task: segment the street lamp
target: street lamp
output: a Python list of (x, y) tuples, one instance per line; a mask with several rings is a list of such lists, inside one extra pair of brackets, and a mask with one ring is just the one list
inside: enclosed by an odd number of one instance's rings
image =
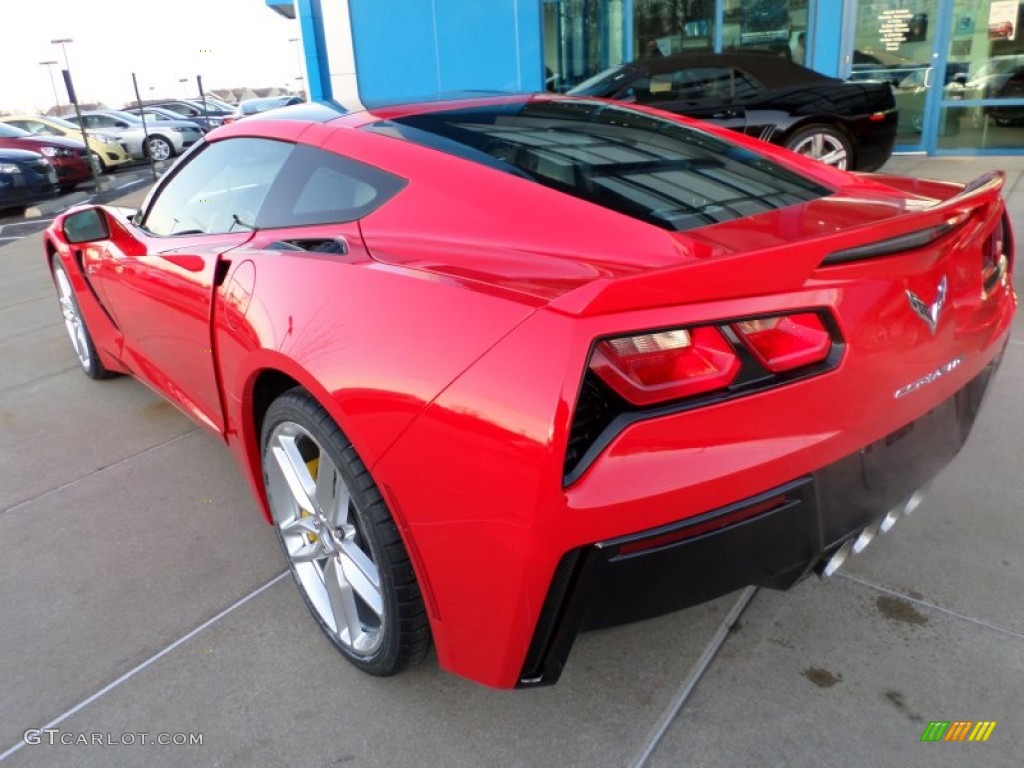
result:
[[(64, 73), (65, 83), (68, 90), (69, 101), (73, 105), (81, 133), (83, 143), (87, 152), (92, 152), (89, 148), (89, 139), (86, 129), (85, 122), (82, 117), (77, 97), (74, 94), (66, 45), (73, 42), (72, 38), (51, 39), (51, 44), (60, 45), (62, 49), (65, 65)], [(99, 181), (96, 162), (90, 160), (89, 165), (92, 178), (96, 191), (96, 195), (100, 202), (104, 201), (102, 188)]]
[(65, 65), (65, 69), (70, 70), (66, 48), (66, 44), (72, 43), (74, 39), (68, 38), (61, 39), (57, 39), (51, 40), (51, 44), (59, 44), (62, 49)]
[(45, 61), (39, 62), (40, 65), (43, 65), (48, 67), (49, 74), (54, 97), (55, 99), (55, 106), (58, 116), (61, 110), (59, 95), (56, 87), (53, 73), (52, 66), (59, 63), (55, 60)]

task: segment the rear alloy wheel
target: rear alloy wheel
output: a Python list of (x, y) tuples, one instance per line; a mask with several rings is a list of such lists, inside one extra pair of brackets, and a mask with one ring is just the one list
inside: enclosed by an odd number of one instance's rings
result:
[(320, 404), (302, 389), (291, 390), (274, 401), (266, 413), (261, 438), (263, 479), (273, 521), (293, 575), (307, 606), (332, 642), (352, 664), (371, 675), (389, 676), (422, 659), (428, 647), (430, 636), (425, 608), (408, 554), (380, 492), (351, 445)]
[(853, 151), (848, 139), (837, 129), (824, 125), (813, 125), (800, 130), (787, 139), (785, 146), (790, 150), (843, 170), (848, 170), (852, 161)]
[(97, 354), (72, 288), (69, 277), (58, 256), (54, 254), (52, 258), (53, 275), (65, 326), (78, 361), (84, 373), (92, 379), (104, 379), (117, 375), (104, 367)]
[(173, 147), (168, 140), (160, 136), (153, 136), (149, 138), (147, 146), (149, 155), (153, 160), (158, 161), (166, 160), (174, 155)]

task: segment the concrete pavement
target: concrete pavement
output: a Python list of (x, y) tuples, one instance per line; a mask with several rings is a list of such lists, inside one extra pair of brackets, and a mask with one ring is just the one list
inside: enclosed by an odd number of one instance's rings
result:
[[(0, 762), (13, 766), (275, 766), (680, 765), (707, 766), (1020, 766), (1024, 742), (1024, 474), (1019, 471), (1024, 408), (1018, 393), (1024, 370), (1024, 345), (1014, 340), (967, 448), (933, 486), (922, 507), (828, 582), (809, 580), (787, 593), (741, 593), (659, 619), (580, 636), (561, 682), (554, 688), (523, 692), (495, 692), (438, 671), (434, 657), (406, 675), (381, 681), (356, 673), (320, 635), (285, 571), (275, 539), (222, 446), (130, 378), (94, 383), (77, 372), (35, 234), (0, 249), (0, 436)], [(1007, 194), (1016, 229), (1024, 239), (1024, 158), (897, 158), (884, 170), (963, 181), (997, 166), (1008, 170)], [(999, 722), (987, 743), (920, 743), (921, 734), (930, 720), (993, 720)], [(51, 725), (73, 739), (134, 740), (126, 744), (23, 745), (24, 731)], [(202, 745), (141, 745), (141, 734), (202, 734)]]

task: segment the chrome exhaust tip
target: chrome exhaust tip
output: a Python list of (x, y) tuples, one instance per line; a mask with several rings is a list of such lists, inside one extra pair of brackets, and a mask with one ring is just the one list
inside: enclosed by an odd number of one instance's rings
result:
[(889, 531), (903, 515), (910, 515), (919, 507), (924, 498), (926, 487), (916, 490), (905, 502), (898, 503), (881, 518), (863, 529), (853, 538), (849, 539), (819, 567), (822, 578), (829, 578), (837, 572), (851, 556), (862, 553), (876, 537)]
[(849, 557), (853, 550), (854, 540), (847, 540), (828, 560), (822, 570), (821, 574), (823, 578), (830, 578), (845, 562)]

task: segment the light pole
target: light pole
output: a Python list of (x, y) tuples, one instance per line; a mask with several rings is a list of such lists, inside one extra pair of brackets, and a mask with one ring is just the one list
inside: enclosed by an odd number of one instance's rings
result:
[[(80, 129), (83, 143), (87, 153), (91, 153), (89, 146), (89, 139), (86, 129), (85, 122), (82, 118), (78, 100), (74, 90), (66, 48), (66, 44), (72, 43), (74, 39), (68, 38), (50, 40), (51, 44), (60, 45), (64, 56), (65, 67), (63, 74), (70, 102), (73, 106)], [(100, 202), (104, 201), (102, 188), (99, 181), (96, 162), (90, 160), (89, 164), (91, 176), (95, 186), (97, 198)]]
[(59, 44), (62, 49), (65, 65), (65, 69), (70, 70), (66, 48), (66, 44), (72, 43), (74, 39), (68, 38), (61, 39), (57, 39), (51, 40), (51, 44)]
[(301, 38), (297, 37), (288, 38), (289, 43), (299, 43), (296, 48), (300, 76), (295, 79), (298, 80), (303, 80), (305, 74), (303, 53), (301, 43)]
[(55, 106), (58, 116), (61, 110), (59, 95), (56, 87), (52, 69), (52, 66), (58, 64), (57, 60), (41, 61), (39, 64), (42, 65), (47, 66), (48, 70), (54, 97), (55, 99)]

